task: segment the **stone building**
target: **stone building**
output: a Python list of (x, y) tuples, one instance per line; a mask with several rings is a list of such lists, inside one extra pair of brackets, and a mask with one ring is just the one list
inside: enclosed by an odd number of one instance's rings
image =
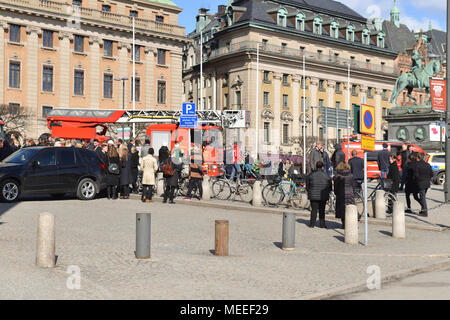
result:
[[(133, 108), (132, 79), (135, 78), (135, 109), (171, 109), (180, 107), (181, 101), (183, 47), (189, 42), (185, 35), (185, 29), (178, 25), (178, 15), (182, 10), (170, 0), (139, 0), (135, 1), (121, 0), (0, 0), (0, 94), (0, 104), (9, 104), (12, 108), (23, 106), (33, 115), (29, 120), (27, 136), (35, 138), (40, 134), (47, 131), (45, 119), (47, 113), (54, 108), (79, 108), (110, 109)], [(135, 74), (133, 78), (132, 45), (133, 16), (135, 23)], [(121, 78), (128, 80), (115, 81)]]
[[(347, 117), (353, 129), (354, 110), (363, 102), (376, 107), (376, 139), (382, 139), (387, 126), (382, 123), (383, 109), (390, 108), (389, 99), (393, 86), (399, 73), (395, 65), (396, 54), (382, 29), (381, 23), (374, 24), (348, 7), (336, 1), (324, 0), (314, 2), (299, 0), (281, 1), (237, 0), (218, 7), (217, 14), (210, 14), (204, 9), (200, 9), (195, 30), (187, 36), (194, 41), (186, 47), (183, 64), (184, 100), (194, 102), (206, 109), (240, 109), (251, 110), (251, 128), (244, 132), (238, 132), (236, 138), (251, 151), (258, 145), (258, 151), (285, 154), (302, 152), (303, 117), (306, 117), (306, 134), (309, 146), (313, 140), (328, 140), (330, 146), (340, 137), (347, 135)], [(200, 31), (203, 38), (203, 59), (200, 58)], [(200, 83), (200, 60), (203, 60), (203, 83)], [(305, 83), (303, 83), (303, 58), (305, 58)], [(302, 101), (306, 101), (306, 115), (303, 114)], [(325, 120), (324, 110), (332, 110)], [(337, 115), (340, 122), (332, 121)], [(257, 136), (255, 130), (257, 125), (259, 129)]]

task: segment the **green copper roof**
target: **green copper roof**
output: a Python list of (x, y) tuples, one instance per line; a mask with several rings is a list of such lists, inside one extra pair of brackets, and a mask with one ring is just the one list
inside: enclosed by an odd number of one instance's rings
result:
[(147, 1), (161, 4), (170, 6), (174, 6), (177, 7), (177, 6), (173, 1), (169, 0), (145, 0)]
[(400, 11), (396, 5), (396, 0), (394, 0), (394, 6), (391, 11), (391, 14), (400, 14)]

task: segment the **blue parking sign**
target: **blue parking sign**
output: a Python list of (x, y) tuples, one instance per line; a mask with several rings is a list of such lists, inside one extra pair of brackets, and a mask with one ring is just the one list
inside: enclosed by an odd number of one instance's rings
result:
[(197, 128), (198, 126), (198, 117), (196, 116), (181, 116), (180, 119), (180, 127), (183, 128)]
[(182, 114), (185, 115), (195, 115), (196, 113), (196, 108), (195, 103), (183, 103), (182, 108)]

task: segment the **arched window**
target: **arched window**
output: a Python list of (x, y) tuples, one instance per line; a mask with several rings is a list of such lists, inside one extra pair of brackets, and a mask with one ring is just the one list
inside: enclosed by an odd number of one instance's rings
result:
[(377, 46), (381, 48), (385, 48), (385, 34), (383, 32), (379, 32), (377, 36)]
[(304, 31), (305, 29), (305, 21), (306, 15), (301, 12), (299, 12), (296, 16), (296, 29), (300, 31)]
[(277, 19), (277, 25), (279, 26), (286, 27), (287, 15), (288, 13), (286, 9), (285, 8), (281, 8), (278, 10)]
[(365, 45), (370, 45), (370, 31), (368, 29), (364, 29), (362, 33), (362, 44)]
[(350, 23), (347, 27), (346, 34), (346, 39), (347, 41), (351, 41), (354, 42), (355, 36), (355, 27), (351, 24)]
[(313, 23), (313, 33), (322, 35), (322, 27), (323, 19), (320, 17), (315, 17)]
[(331, 23), (330, 30), (330, 37), (335, 38), (337, 39), (339, 36), (338, 29), (339, 31), (339, 26), (338, 22), (334, 21)]

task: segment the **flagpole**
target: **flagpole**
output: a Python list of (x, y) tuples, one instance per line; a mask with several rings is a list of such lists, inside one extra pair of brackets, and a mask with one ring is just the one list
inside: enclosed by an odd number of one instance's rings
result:
[[(133, 60), (133, 71), (132, 82), (132, 86), (133, 108), (133, 112), (135, 109), (135, 103), (136, 99), (135, 94), (136, 96), (135, 82), (136, 84), (135, 77), (135, 33), (135, 18), (133, 15), (132, 19), (133, 25), (133, 56), (132, 54)], [(133, 123), (133, 138), (137, 137), (136, 136), (136, 130), (135, 123)]]

